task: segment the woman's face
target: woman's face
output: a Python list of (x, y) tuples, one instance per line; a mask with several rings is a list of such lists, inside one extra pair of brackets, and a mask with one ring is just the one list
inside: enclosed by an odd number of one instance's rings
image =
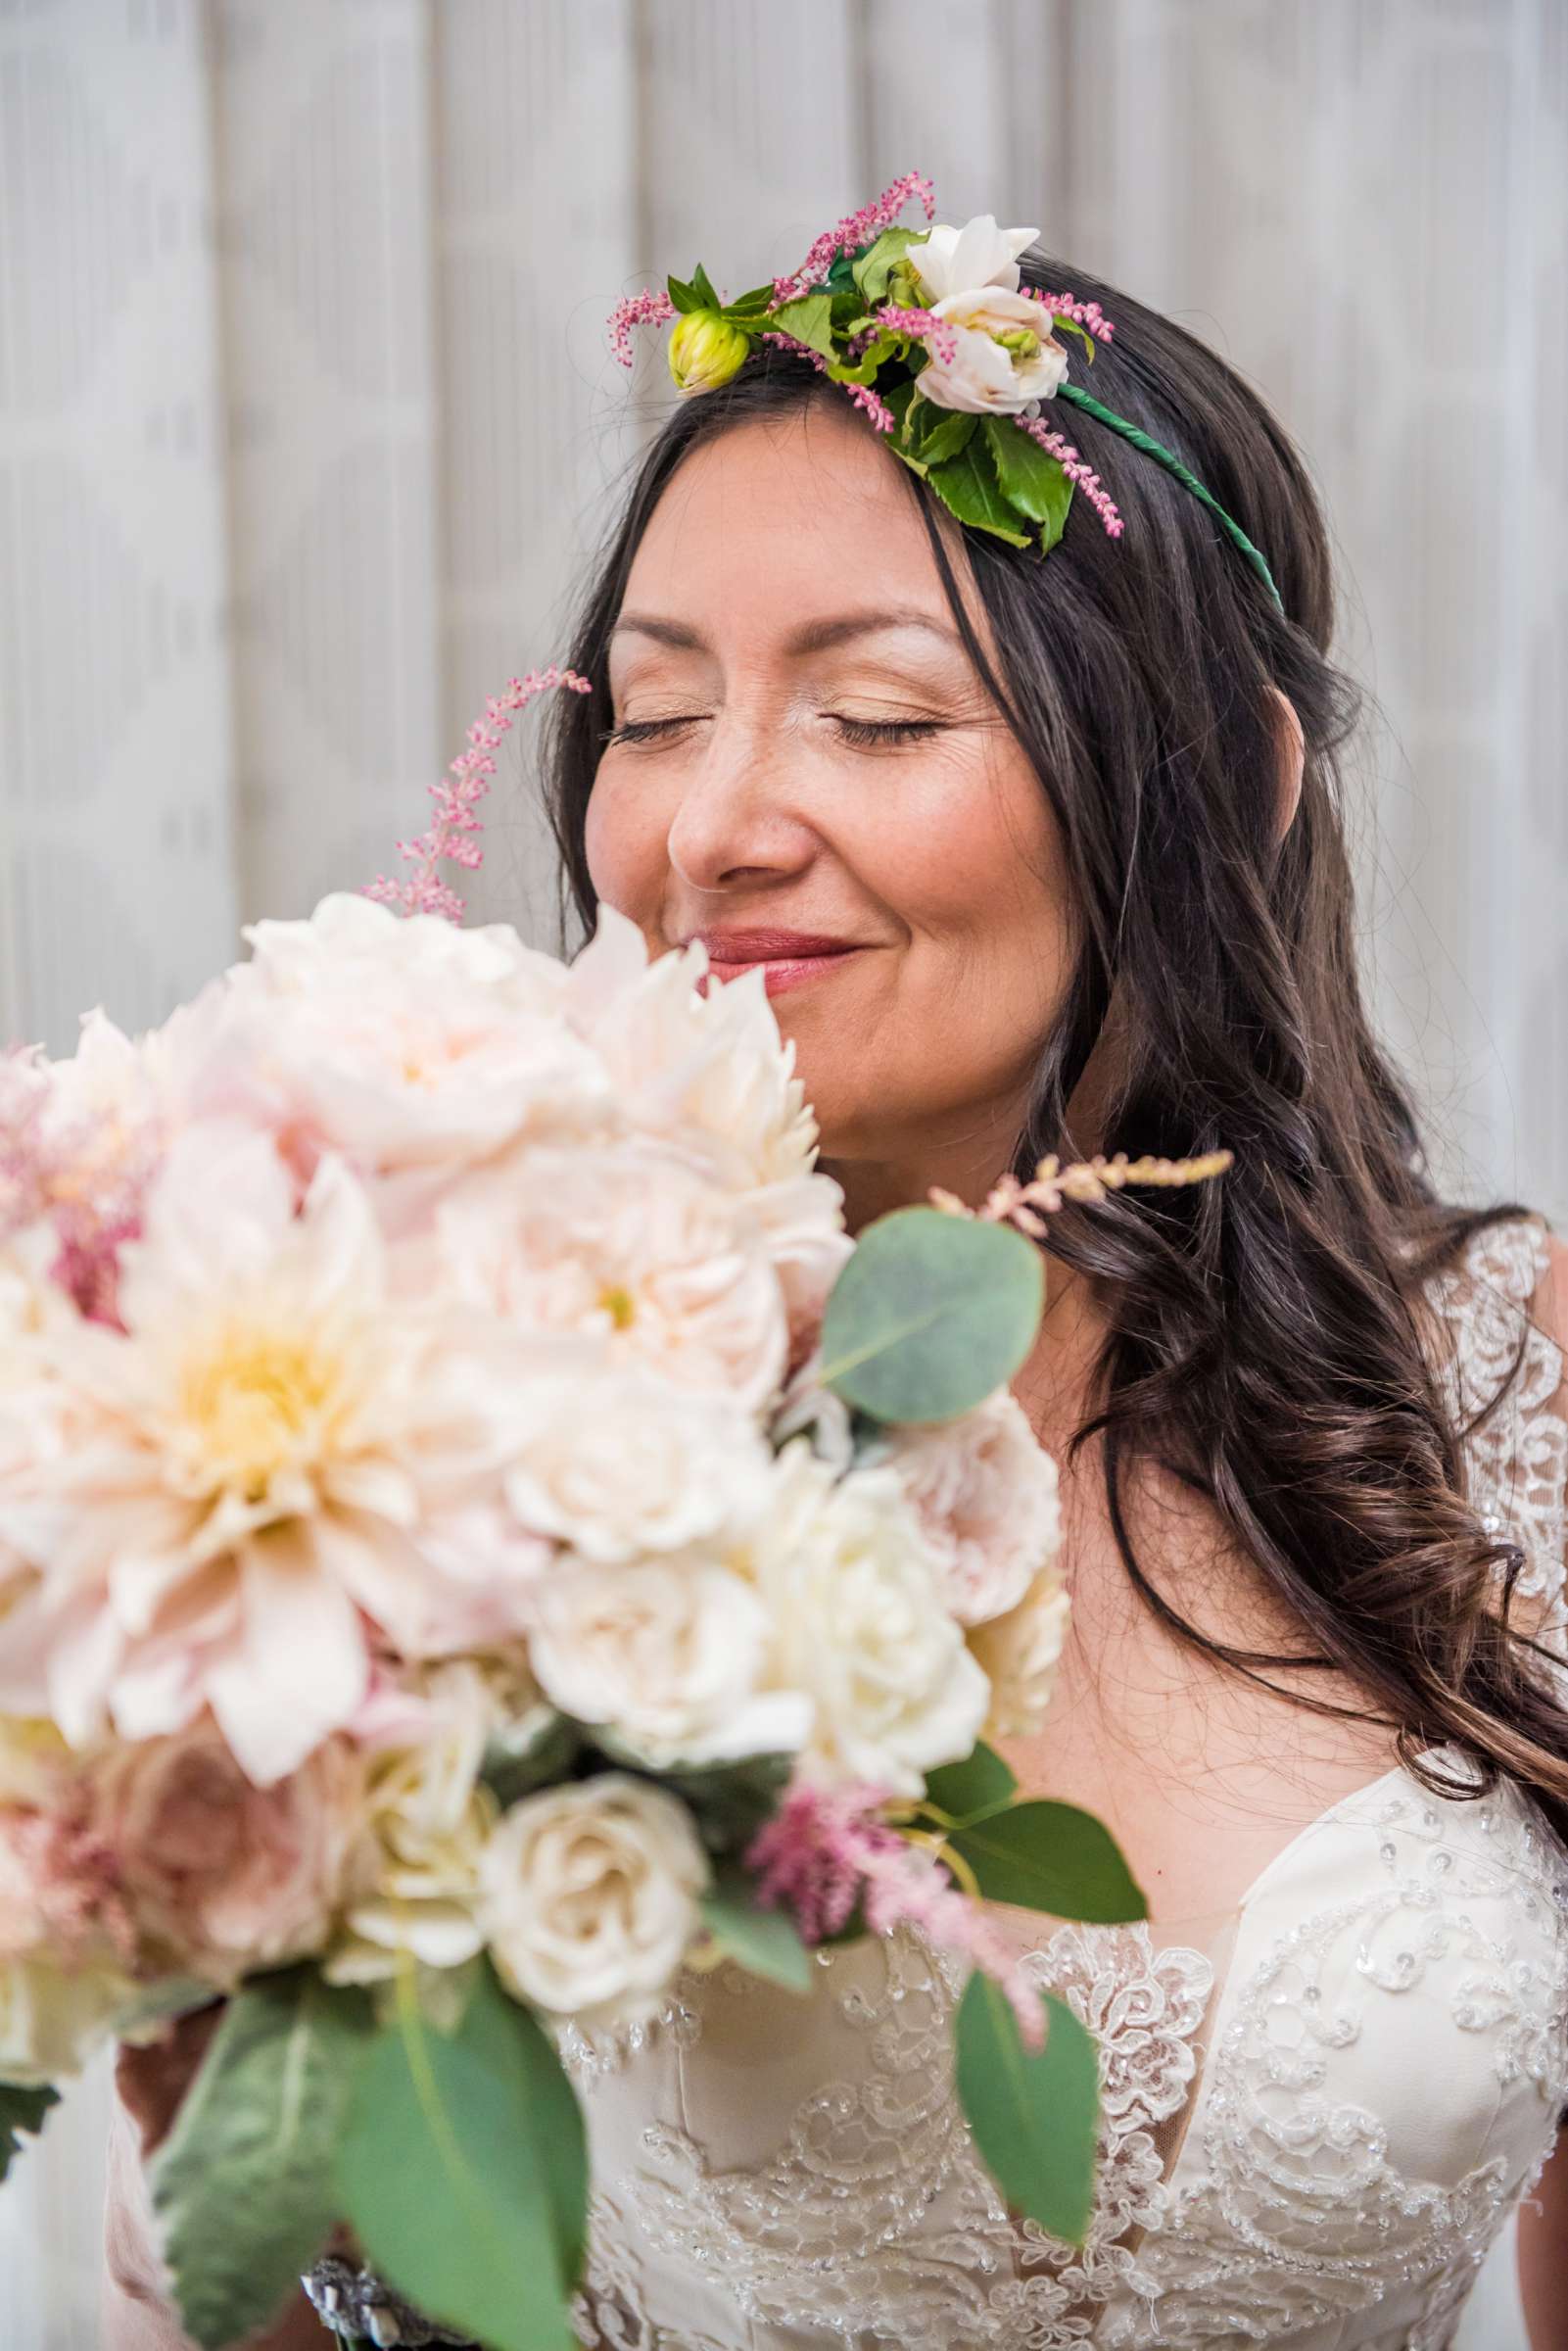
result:
[[(858, 1160), (910, 1169), (971, 1195), (1005, 1166), (1023, 1114), (1038, 1053), (1069, 975), (1070, 926), (1056, 828), (1040, 786), (962, 648), (917, 506), (891, 458), (848, 404), (741, 424), (692, 453), (667, 487), (637, 552), (611, 647), (616, 734), (603, 751), (587, 813), (587, 858), (597, 894), (638, 923), (653, 952), (701, 936), (717, 982), (763, 961), (776, 1013), (821, 1125), (824, 1157), (843, 1180)], [(992, 644), (953, 528), (953, 555), (981, 643)]]

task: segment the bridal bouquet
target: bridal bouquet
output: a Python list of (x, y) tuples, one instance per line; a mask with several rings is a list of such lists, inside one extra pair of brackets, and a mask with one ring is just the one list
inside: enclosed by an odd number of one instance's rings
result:
[[(1042, 1259), (1020, 1227), (1073, 1171), (973, 1216), (951, 1204), (897, 1211), (851, 1242), (758, 973), (708, 991), (701, 946), (650, 960), (637, 928), (607, 908), (575, 963), (360, 893), (245, 931), (252, 952), (155, 1031), (131, 1039), (95, 1010), (69, 1060), (21, 1049), (0, 1060), (0, 2171), (95, 2046), (223, 1997), (223, 2017), (152, 2176), (182, 2321), (204, 2347), (228, 2343), (268, 2319), (343, 2222), (403, 2295), (499, 2351), (562, 2344), (586, 2228), (585, 2135), (559, 2044), (650, 2015), (680, 1970), (730, 1960), (805, 1991), (811, 1943), (910, 1922), (974, 1962), (956, 2022), (958, 2082), (978, 2146), (1015, 2205), (1066, 2238), (1086, 2225), (1096, 2129), (1096, 2051), (1075, 2016), (1015, 1974), (977, 1895), (1099, 1921), (1141, 1916), (1143, 1903), (1108, 1835), (1071, 1806), (1022, 1801), (988, 1741), (1037, 1721), (1063, 1633), (1055, 1472), (1006, 1387), (1037, 1331)], [(1079, 1182), (1161, 1178), (1120, 1162)]]

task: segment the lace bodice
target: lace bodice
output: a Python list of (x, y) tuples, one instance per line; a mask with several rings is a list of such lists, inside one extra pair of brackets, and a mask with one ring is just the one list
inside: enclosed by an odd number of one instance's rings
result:
[[(1101, 2045), (1103, 2111), (1097, 2202), (1086, 2243), (1075, 2250), (1012, 2218), (973, 2148), (953, 2090), (948, 2032), (963, 1969), (909, 1933), (818, 1953), (816, 1990), (806, 2001), (729, 1967), (682, 1978), (658, 2021), (606, 2042), (571, 2039), (566, 2052), (588, 2111), (594, 2183), (588, 2277), (574, 2315), (583, 2343), (625, 2351), (1047, 2351), (1263, 2342), (1308, 2351), (1442, 2351), (1487, 2247), (1543, 2164), (1568, 2094), (1568, 1858), (1531, 1802), (1508, 1788), (1479, 1799), (1436, 1798), (1402, 1767), (1335, 1804), (1274, 1855), (1210, 1950), (1165, 1945), (1152, 1930), (1046, 1926), (1027, 1965), (1089, 2023)], [(1542, 1228), (1524, 1221), (1485, 1231), (1430, 1293), (1453, 1339), (1450, 1389), (1466, 1416), (1497, 1393), (1522, 1343), (1525, 1354), (1505, 1403), (1466, 1442), (1472, 1498), (1526, 1553), (1525, 1586), (1562, 1626), (1568, 1424), (1556, 1410), (1563, 1358), (1524, 1312), (1545, 1267)]]

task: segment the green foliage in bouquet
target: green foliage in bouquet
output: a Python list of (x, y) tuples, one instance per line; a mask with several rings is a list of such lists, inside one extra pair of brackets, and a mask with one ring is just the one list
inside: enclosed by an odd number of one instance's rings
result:
[(0, 2184), (6, 2179), (11, 2165), (21, 2153), (23, 2135), (35, 2136), (41, 2132), (50, 2109), (59, 2102), (59, 2092), (50, 2086), (24, 2086), (0, 2082)]

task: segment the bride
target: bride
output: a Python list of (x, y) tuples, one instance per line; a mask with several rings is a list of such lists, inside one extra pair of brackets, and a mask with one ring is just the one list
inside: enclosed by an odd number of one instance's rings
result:
[[(1094, 360), (1094, 393), (1177, 453), (1265, 552), (1283, 616), (1201, 500), (1120, 438), (1092, 443), (1126, 524), (1115, 539), (1081, 509), (1047, 556), (962, 526), (805, 357), (760, 343), (731, 380), (683, 403), (651, 447), (585, 605), (570, 660), (597, 689), (556, 709), (551, 812), (576, 911), (621, 907), (658, 949), (701, 936), (717, 981), (762, 961), (854, 1227), (939, 1185), (971, 1202), (1046, 1151), (1235, 1152), (1222, 1183), (1066, 1210), (1049, 1221), (1049, 1311), (1016, 1390), (1061, 1468), (1072, 1627), (1046, 1729), (1005, 1751), (1024, 1787), (1089, 1807), (1113, 1827), (1150, 1898), (1148, 1927), (1094, 1930), (996, 1914), (1100, 2037), (1105, 2099), (1097, 2210), (1081, 2249), (1010, 2215), (971, 2148), (946, 2065), (952, 1976), (913, 1936), (825, 1951), (808, 2000), (727, 1970), (684, 1977), (655, 2023), (569, 2053), (589, 2116), (596, 2197), (577, 2329), (602, 2351), (928, 2351), (1264, 2342), (1309, 2351), (1440, 2351), (1488, 2249), (1515, 2210), (1532, 2351), (1568, 2340), (1568, 2158), (1549, 2164), (1568, 2070), (1568, 1703), (1550, 1657), (1563, 1626), (1568, 1253), (1522, 1208), (1464, 1209), (1435, 1194), (1405, 1088), (1373, 1038), (1359, 992), (1336, 758), (1356, 722), (1355, 691), (1329, 660), (1335, 600), (1324, 521), (1300, 457), (1249, 384), (1183, 329), (1111, 287), (1089, 284), (1119, 329)], [(108, 2340), (119, 2351), (173, 2347), (140, 2172), (187, 2052), (122, 2059), (111, 2205)], [(1024, 257), (1023, 288), (1087, 283), (1058, 263)], [(303, 2301), (270, 2342), (310, 2341)]]

